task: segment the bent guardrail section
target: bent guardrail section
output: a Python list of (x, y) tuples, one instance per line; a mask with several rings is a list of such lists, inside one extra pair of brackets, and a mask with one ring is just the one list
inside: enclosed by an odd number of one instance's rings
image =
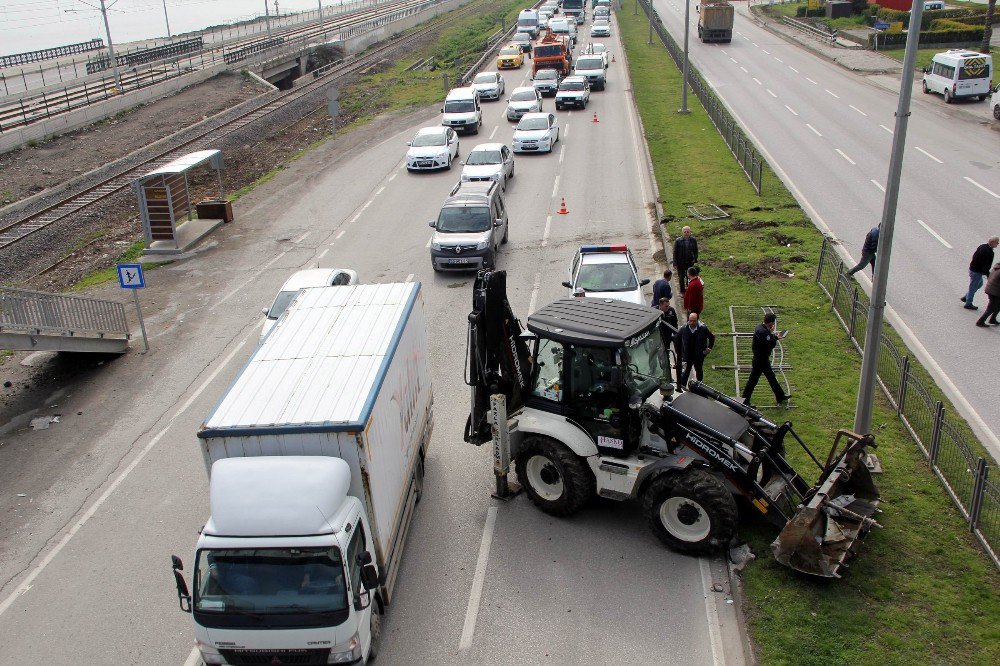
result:
[(0, 349), (21, 350), (43, 350), (118, 353), (124, 352), (128, 348), (129, 331), (124, 305), (119, 302), (4, 287), (0, 287)]

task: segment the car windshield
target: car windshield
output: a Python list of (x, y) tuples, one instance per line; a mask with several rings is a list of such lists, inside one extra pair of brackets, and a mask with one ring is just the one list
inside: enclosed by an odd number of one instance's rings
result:
[(524, 118), (518, 124), (515, 130), (545, 130), (549, 128), (547, 118)]
[(525, 42), (531, 42), (531, 37), (526, 33), (516, 33), (511, 41), (520, 43)]
[(517, 47), (504, 47), (498, 54), (502, 56), (507, 55), (519, 55), (521, 50)]
[(340, 552), (336, 547), (323, 548), (213, 549), (199, 550), (194, 577), (194, 608), (196, 612), (219, 614), (234, 614), (261, 613), (274, 614), (329, 613), (346, 611), (348, 607), (343, 563)]
[(626, 370), (625, 375), (625, 380), (628, 387), (641, 396), (643, 400), (649, 397), (659, 386), (670, 382), (670, 374), (669, 361), (666, 351), (663, 346), (662, 337), (654, 331), (649, 331), (647, 337), (633, 347), (621, 351)]
[(441, 146), (446, 145), (446, 140), (443, 133), (431, 133), (427, 134), (419, 134), (415, 136), (411, 143), (411, 146), (416, 147)]
[(592, 57), (587, 57), (578, 59), (577, 68), (580, 69), (603, 69), (603, 59), (599, 57), (596, 58)]
[(609, 24), (610, 25), (608, 21), (603, 19), (598, 19), (600, 20), (595, 20), (593, 24), (594, 27), (609, 27)]
[[(538, 71), (534, 76), (534, 80), (558, 80), (558, 72), (553, 69), (544, 69)], [(542, 47), (545, 48), (556, 48), (554, 47)], [(538, 55), (544, 55), (543, 53)]]
[(280, 291), (268, 311), (267, 316), (268, 319), (277, 320), (287, 308), (298, 293), (298, 289), (293, 291)]
[(526, 90), (522, 91), (514, 92), (511, 97), (511, 101), (536, 101), (536, 93), (532, 90)]
[(485, 84), (496, 83), (496, 78), (494, 74), (482, 73), (484, 74), (479, 74), (474, 78), (473, 83), (480, 84)]
[(579, 271), (576, 286), (588, 292), (607, 292), (635, 290), (638, 286), (635, 275), (628, 263), (597, 263), (593, 264), (583, 264)]
[(492, 219), (489, 207), (485, 206), (450, 206), (442, 209), (437, 220), (436, 228), (439, 232), (452, 233), (471, 233), (488, 231), (492, 225)]
[(475, 104), (473, 100), (452, 100), (450, 101), (446, 101), (444, 108), (444, 113), (460, 113), (475, 112)]
[(580, 91), (584, 90), (584, 84), (581, 82), (563, 82), (559, 87), (560, 90), (571, 91)]
[(602, 53), (606, 51), (606, 45), (602, 44), (592, 44), (590, 48), (591, 52), (596, 53)]
[(502, 163), (501, 155), (499, 150), (474, 150), (469, 153), (466, 163), (468, 165), (493, 165)]

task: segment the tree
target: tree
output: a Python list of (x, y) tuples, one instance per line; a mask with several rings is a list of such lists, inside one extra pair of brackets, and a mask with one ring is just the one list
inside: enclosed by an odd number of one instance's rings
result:
[(990, 45), (992, 34), (992, 26), (995, 10), (996, 0), (989, 0), (984, 27), (983, 40), (979, 49), (980, 52), (986, 54), (990, 53)]

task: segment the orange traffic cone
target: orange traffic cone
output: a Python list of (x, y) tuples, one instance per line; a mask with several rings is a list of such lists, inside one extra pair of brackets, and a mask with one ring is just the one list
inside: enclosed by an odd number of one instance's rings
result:
[(596, 112), (594, 112), (592, 123), (598, 123), (600, 122), (598, 118), (598, 116)]
[(566, 206), (565, 197), (561, 197), (561, 206), (559, 210), (558, 209), (558, 214), (563, 215), (568, 214), (569, 212)]
[(616, 59), (614, 54), (613, 53), (612, 59), (612, 63), (616, 62)]

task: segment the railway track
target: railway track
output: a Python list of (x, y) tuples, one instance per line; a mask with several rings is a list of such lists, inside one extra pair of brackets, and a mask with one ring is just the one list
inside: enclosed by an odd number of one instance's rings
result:
[(482, 6), (483, 2), (473, 2), (444, 16), (433, 19), (419, 29), (405, 36), (369, 50), (363, 56), (347, 60), (308, 83), (249, 109), (219, 126), (205, 131), (165, 150), (132, 167), (124, 168), (82, 191), (72, 194), (33, 214), (0, 226), (0, 250), (4, 250), (33, 234), (66, 219), (103, 200), (129, 187), (136, 178), (169, 162), (184, 153), (210, 148), (216, 142), (313, 93), (337, 78), (358, 72), (388, 55), (407, 48), (429, 34), (467, 15)]

